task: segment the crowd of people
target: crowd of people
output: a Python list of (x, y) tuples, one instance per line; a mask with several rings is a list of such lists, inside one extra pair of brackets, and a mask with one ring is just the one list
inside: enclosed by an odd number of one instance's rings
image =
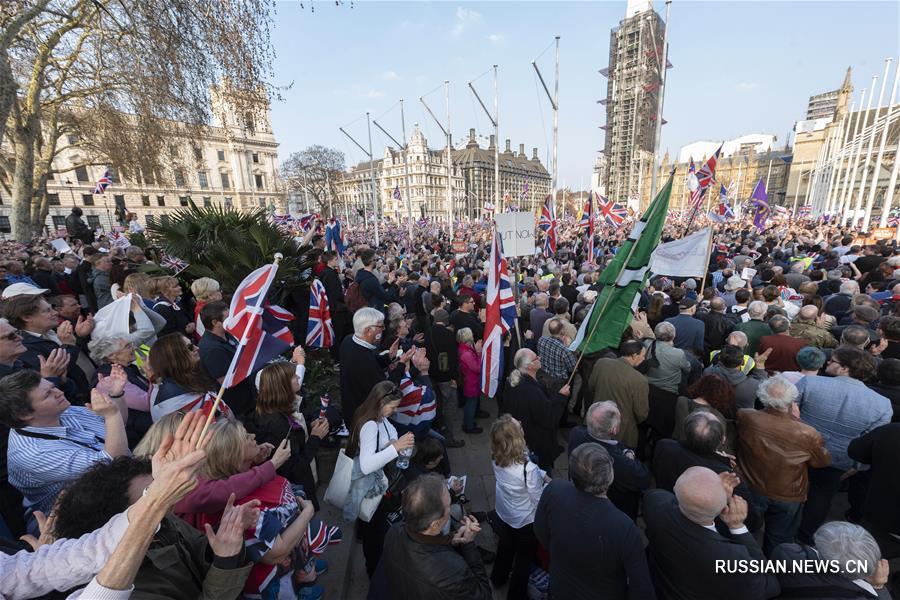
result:
[[(489, 223), (456, 223), (456, 239), (466, 241), (467, 252), (454, 252), (448, 232), (438, 225), (417, 228), (411, 240), (403, 226), (384, 224), (377, 247), (365, 226), (346, 226), (344, 252), (327, 249), (320, 222), (303, 238), (327, 297), (334, 343), (328, 352), (303, 350), (309, 306), (293, 305), (296, 348), (224, 392), (222, 409), (204, 432), (209, 403), (226, 377), (238, 344), (226, 329), (230, 308), (217, 281), (167, 275), (137, 243), (123, 250), (106, 237), (71, 239), (63, 255), (46, 240), (0, 244), (0, 440), (0, 598), (323, 598), (326, 549), (350, 532), (360, 544), (371, 598), (650, 599), (888, 598), (897, 583), (888, 561), (900, 557), (900, 270), (900, 248), (841, 227), (813, 221), (773, 223), (765, 234), (741, 223), (718, 224), (705, 278), (653, 275), (635, 303), (633, 319), (616, 346), (584, 355), (572, 349), (580, 328), (604, 290), (600, 275), (631, 227), (602, 225), (592, 246), (574, 219), (562, 219), (556, 254), (508, 258), (518, 317), (503, 342), (502, 372), (494, 398), (482, 394)], [(492, 466), (495, 489), (488, 507), (468, 498), (448, 448)], [(308, 360), (335, 363), (341, 395), (328, 399), (310, 395), (304, 382)], [(110, 327), (107, 312), (118, 301), (129, 314), (128, 332)], [(685, 222), (673, 217), (663, 231), (663, 242), (683, 235)], [(333, 475), (322, 468), (324, 451), (341, 449)], [(341, 513), (328, 524), (319, 517), (326, 501)], [(474, 453), (483, 436), (490, 456)]]

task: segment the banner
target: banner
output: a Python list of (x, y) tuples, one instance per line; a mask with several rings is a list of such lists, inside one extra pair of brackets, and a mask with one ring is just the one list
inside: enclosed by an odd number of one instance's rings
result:
[(680, 277), (703, 277), (708, 261), (708, 252), (712, 229), (708, 227), (689, 236), (670, 242), (659, 244), (652, 254), (649, 265), (649, 269), (653, 274)]
[(535, 218), (533, 213), (529, 212), (499, 213), (494, 217), (499, 235), (503, 245), (503, 257), (520, 256), (533, 256), (535, 248)]

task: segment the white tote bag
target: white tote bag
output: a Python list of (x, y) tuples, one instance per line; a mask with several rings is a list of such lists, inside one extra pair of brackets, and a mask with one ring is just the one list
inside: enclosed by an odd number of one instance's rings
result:
[(343, 510), (351, 485), (351, 480), (353, 468), (353, 460), (347, 456), (344, 449), (341, 449), (336, 462), (334, 472), (324, 495), (324, 500), (339, 509)]
[[(385, 493), (383, 493), (371, 498), (365, 498), (361, 501), (358, 513), (358, 517), (363, 521), (368, 523), (378, 508)], [(382, 487), (387, 488), (389, 482), (382, 470)]]

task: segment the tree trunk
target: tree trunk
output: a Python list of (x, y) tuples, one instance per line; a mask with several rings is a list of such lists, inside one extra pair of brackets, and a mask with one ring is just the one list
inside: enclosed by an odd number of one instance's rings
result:
[(31, 214), (31, 210), (34, 197), (34, 168), (35, 164), (34, 145), (27, 128), (17, 125), (14, 135), (15, 139), (14, 143), (16, 159), (12, 185), (12, 220), (11, 225), (13, 238), (22, 243), (28, 243), (35, 235)]

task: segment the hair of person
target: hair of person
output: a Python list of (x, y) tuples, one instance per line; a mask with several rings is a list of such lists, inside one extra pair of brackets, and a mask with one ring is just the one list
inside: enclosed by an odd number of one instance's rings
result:
[(555, 337), (562, 335), (565, 330), (565, 326), (560, 318), (551, 318), (548, 323), (548, 332), (550, 336)]
[(144, 249), (136, 245), (132, 245), (125, 249), (125, 253), (126, 257), (130, 259), (130, 258), (144, 255)]
[(512, 387), (518, 386), (521, 381), (523, 373), (534, 360), (535, 355), (532, 351), (526, 348), (521, 348), (515, 353), (513, 361), (514, 369), (509, 376), (509, 382)]
[(535, 300), (534, 302), (536, 307), (544, 308), (546, 309), (549, 305), (549, 297), (547, 293), (543, 292), (540, 292), (535, 295)]
[(207, 301), (215, 292), (219, 292), (221, 288), (219, 282), (214, 279), (207, 277), (200, 277), (190, 284), (190, 289), (198, 301)]
[(648, 320), (658, 320), (661, 316), (663, 308), (665, 304), (665, 295), (660, 292), (655, 292), (651, 297), (647, 312)]
[(832, 359), (838, 362), (838, 364), (848, 369), (850, 377), (862, 381), (866, 381), (870, 379), (874, 376), (876, 371), (874, 358), (866, 352), (856, 347), (840, 346), (833, 351), (832, 355)]
[(769, 318), (768, 324), (773, 333), (777, 334), (789, 331), (790, 325), (790, 321), (785, 317), (780, 315), (776, 315)]
[(125, 292), (132, 290), (136, 292), (140, 295), (148, 298), (153, 297), (147, 293), (147, 286), (151, 279), (151, 276), (146, 273), (140, 272), (133, 272), (126, 276), (123, 282), (123, 289)]
[(745, 288), (741, 288), (736, 290), (734, 295), (735, 297), (735, 301), (740, 304), (746, 303), (750, 299), (751, 295), (751, 291)]
[[(711, 524), (727, 504), (727, 497), (725, 491), (717, 474), (709, 468), (700, 466), (692, 466), (685, 470), (676, 480), (673, 491), (679, 505), (679, 509), (685, 517), (699, 524)], [(703, 414), (701, 411), (691, 414)]]
[(296, 367), (292, 362), (278, 361), (268, 365), (261, 370), (259, 381), (259, 391), (256, 402), (256, 412), (261, 415), (281, 413), (288, 414), (294, 412), (296, 401), (296, 395), (293, 390), (293, 382), (296, 375)]
[(890, 341), (900, 341), (900, 317), (888, 315), (881, 318), (879, 322), (879, 328), (883, 333), (884, 337)]
[(402, 507), (405, 524), (410, 530), (418, 533), (426, 530), (436, 521), (444, 517), (446, 510), (444, 499), (444, 495), (447, 491), (446, 480), (440, 475), (436, 473), (428, 473), (420, 476), (407, 485), (402, 494)]
[(762, 319), (765, 315), (768, 309), (768, 305), (764, 302), (760, 301), (754, 301), (749, 304), (748, 309), (748, 314), (750, 318), (758, 320)]
[(465, 327), (456, 332), (456, 339), (457, 343), (474, 344), (474, 337), (471, 328)]
[(25, 319), (35, 314), (39, 309), (44, 298), (40, 295), (23, 294), (7, 299), (3, 307), (3, 315), (14, 328), (21, 329), (26, 327)]
[[(831, 521), (822, 525), (813, 535), (816, 550), (823, 560), (836, 561), (840, 566), (841, 570), (840, 574), (847, 579), (853, 580), (874, 575), (878, 564), (881, 559), (880, 549), (876, 541), (868, 531), (862, 526), (843, 521)], [(859, 562), (863, 563), (866, 569), (864, 573), (857, 568)]]
[(221, 300), (204, 304), (200, 311), (200, 320), (206, 330), (212, 330), (214, 321), (224, 321), (230, 308), (228, 304)]
[(816, 320), (819, 314), (819, 307), (818, 307), (811, 303), (805, 303), (801, 308), (799, 312), (795, 318), (795, 322), (800, 323), (815, 323)]
[(508, 414), (502, 414), (491, 426), (491, 458), (500, 467), (506, 467), (526, 463), (527, 449), (523, 431), (521, 425)]
[(798, 365), (802, 370), (813, 371), (817, 371), (822, 368), (826, 361), (826, 355), (821, 349), (814, 346), (806, 346), (797, 351), (796, 360)]
[(210, 439), (206, 447), (206, 459), (202, 465), (200, 473), (205, 478), (211, 480), (219, 480), (226, 479), (242, 471), (244, 460), (244, 450), (247, 439), (247, 432), (243, 424), (235, 419), (220, 419), (209, 428), (208, 433)]
[(56, 516), (54, 534), (57, 539), (75, 539), (101, 528), (115, 515), (124, 511), (130, 506), (129, 487), (134, 478), (151, 474), (152, 470), (151, 463), (149, 459), (123, 456), (108, 462), (99, 462), (84, 472), (61, 493), (54, 509)]
[(144, 435), (140, 441), (133, 450), (132, 455), (139, 458), (151, 458), (161, 446), (167, 434), (172, 434), (174, 435), (184, 417), (185, 413), (180, 411), (175, 411), (164, 416), (154, 423)]
[(740, 349), (744, 348), (748, 345), (749, 341), (745, 333), (741, 331), (732, 331), (725, 340), (727, 344), (736, 346)]
[(367, 328), (372, 327), (384, 322), (385, 317), (383, 313), (374, 308), (368, 307), (363, 307), (356, 311), (353, 316), (353, 326), (355, 335), (361, 337)]
[(780, 374), (762, 381), (757, 390), (757, 395), (761, 403), (766, 407), (772, 408), (784, 411), (789, 409), (799, 396), (799, 392), (793, 383)]
[(888, 358), (879, 362), (876, 371), (877, 381), (882, 384), (893, 386), (900, 385), (900, 359)]
[(87, 346), (89, 354), (94, 361), (99, 362), (106, 362), (107, 358), (114, 353), (122, 349), (126, 344), (131, 343), (130, 339), (124, 336), (105, 336), (91, 339)]
[(628, 340), (620, 345), (619, 350), (620, 357), (628, 357), (638, 355), (645, 350), (644, 345), (638, 340)]
[[(712, 312), (723, 313), (725, 309), (725, 304), (724, 300), (720, 297), (713, 297), (710, 301), (710, 308)], [(711, 290), (713, 288), (705, 288)]]
[(763, 288), (762, 293), (763, 297), (766, 302), (772, 302), (780, 296), (780, 292), (778, 288), (774, 285), (768, 285)]
[(621, 413), (616, 403), (612, 401), (600, 401), (592, 404), (586, 412), (585, 421), (585, 425), (588, 432), (593, 438), (600, 439), (611, 439), (617, 431), (621, 422)]
[(613, 461), (606, 449), (599, 443), (589, 442), (578, 446), (571, 454), (569, 460), (569, 475), (576, 489), (593, 496), (600, 496), (606, 493), (613, 481)]
[(78, 302), (77, 297), (73, 294), (59, 294), (51, 297), (49, 301), (51, 305), (57, 310), (63, 307), (64, 301), (68, 298), (74, 299), (77, 304)]
[(359, 454), (360, 432), (364, 424), (370, 421), (377, 421), (382, 418), (382, 410), (384, 406), (394, 402), (399, 402), (402, 398), (402, 394), (396, 384), (391, 381), (382, 381), (372, 387), (365, 401), (355, 410), (346, 452), (348, 457), (355, 457)]
[(718, 362), (724, 367), (731, 369), (735, 369), (739, 368), (743, 365), (744, 357), (744, 351), (739, 347), (728, 344), (726, 344), (719, 353), (718, 358)]
[(11, 428), (24, 427), (27, 423), (22, 420), (33, 412), (32, 403), (30, 399), (30, 393), (40, 385), (42, 378), (38, 372), (30, 370), (21, 370), (0, 379), (0, 423)]
[(735, 410), (735, 394), (734, 387), (730, 384), (723, 377), (713, 374), (708, 374), (703, 376), (690, 386), (687, 391), (690, 398), (702, 398), (711, 406), (724, 415), (729, 416), (734, 414)]
[(849, 280), (841, 283), (839, 289), (839, 293), (844, 294), (849, 294), (854, 295), (858, 292), (859, 288), (858, 283), (854, 280)]
[(166, 288), (171, 286), (174, 281), (177, 285), (178, 281), (176, 277), (169, 275), (152, 277), (148, 283), (148, 290), (152, 295), (153, 298), (159, 297)]
[(555, 300), (553, 306), (555, 315), (563, 315), (569, 313), (569, 301), (564, 297), (560, 297)]
[(670, 342), (674, 340), (676, 336), (676, 327), (671, 323), (664, 321), (659, 323), (658, 323), (654, 329), (654, 334), (657, 340), (661, 342)]
[(213, 384), (196, 363), (194, 355), (184, 343), (185, 337), (182, 333), (171, 333), (160, 338), (151, 346), (149, 361), (155, 380), (170, 379), (186, 391), (191, 392), (206, 392), (213, 388)]
[(364, 267), (368, 267), (372, 265), (376, 254), (374, 250), (367, 248), (362, 250), (358, 253), (358, 257)]
[(673, 287), (669, 292), (670, 299), (673, 304), (678, 304), (684, 297), (686, 293), (686, 289), (679, 287)]
[(683, 423), (685, 436), (684, 445), (690, 450), (698, 454), (709, 454), (716, 451), (724, 440), (725, 432), (724, 424), (713, 413), (706, 411), (694, 411), (686, 416)]
[(445, 447), (436, 437), (427, 436), (420, 441), (416, 442), (413, 460), (418, 464), (424, 466), (443, 456), (445, 451)]
[(841, 337), (841, 344), (846, 344), (857, 347), (865, 344), (870, 341), (870, 336), (868, 330), (860, 325), (848, 325), (843, 331)]

